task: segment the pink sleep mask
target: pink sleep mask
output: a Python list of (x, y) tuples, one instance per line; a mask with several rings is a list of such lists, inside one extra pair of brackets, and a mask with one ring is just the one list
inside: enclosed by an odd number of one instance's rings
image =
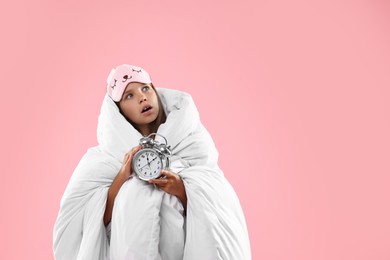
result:
[(107, 90), (108, 94), (114, 101), (119, 102), (121, 99), (124, 91), (129, 83), (134, 82), (146, 83), (148, 84), (152, 82), (150, 77), (147, 71), (140, 67), (132, 65), (122, 64), (124, 65), (120, 65), (114, 69), (112, 69), (107, 79)]

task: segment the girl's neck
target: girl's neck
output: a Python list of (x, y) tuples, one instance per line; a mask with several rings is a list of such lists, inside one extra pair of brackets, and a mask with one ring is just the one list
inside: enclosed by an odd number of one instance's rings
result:
[(153, 131), (152, 127), (153, 128), (151, 124), (149, 124), (140, 126), (137, 127), (139, 132), (144, 136), (147, 136), (153, 132)]

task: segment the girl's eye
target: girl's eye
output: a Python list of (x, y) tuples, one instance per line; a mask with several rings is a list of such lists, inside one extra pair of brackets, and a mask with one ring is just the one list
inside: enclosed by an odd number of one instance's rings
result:
[(149, 90), (149, 86), (144, 86), (143, 89), (143, 91), (148, 91)]
[(133, 95), (132, 94), (128, 94), (126, 97), (126, 99), (128, 99), (132, 97)]

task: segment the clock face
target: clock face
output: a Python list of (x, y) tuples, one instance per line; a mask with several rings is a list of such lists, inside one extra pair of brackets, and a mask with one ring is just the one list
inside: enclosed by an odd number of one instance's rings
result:
[(155, 150), (148, 148), (144, 148), (136, 153), (133, 158), (133, 168), (135, 172), (141, 179), (146, 180), (152, 179), (156, 178), (160, 176), (160, 173), (163, 168), (162, 161), (159, 155)]

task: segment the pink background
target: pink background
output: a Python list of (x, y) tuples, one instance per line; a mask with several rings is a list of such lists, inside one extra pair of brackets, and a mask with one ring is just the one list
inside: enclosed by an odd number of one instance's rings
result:
[(220, 152), (220, 165), (240, 198), (250, 234), (253, 259), (320, 260), (390, 259), (390, 159), (389, 89), (390, 85), (390, 3), (384, 0), (258, 1), (118, 1), (38, 1), (16, 0), (1, 4), (0, 13), (1, 42), (1, 161), (1, 259), (52, 259), (52, 231), (62, 194), (75, 167), (88, 148), (96, 144), (97, 120), (105, 89), (105, 80), (111, 68), (122, 63), (136, 64), (147, 69), (158, 87), (174, 88), (191, 93), (199, 109), (202, 121), (210, 132)]

